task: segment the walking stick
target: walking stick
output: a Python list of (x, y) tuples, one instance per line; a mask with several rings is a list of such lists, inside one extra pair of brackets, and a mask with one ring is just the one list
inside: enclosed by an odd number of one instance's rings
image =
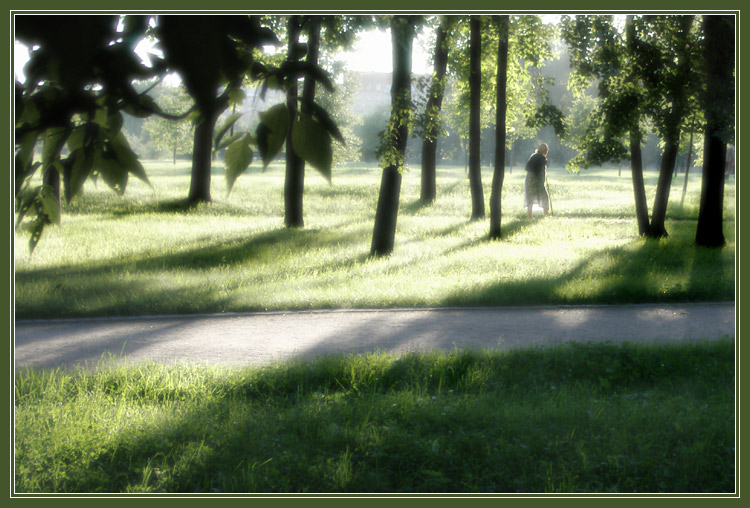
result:
[(547, 188), (548, 197), (549, 209), (549, 214), (553, 216), (553, 212), (551, 194), (549, 188), (548, 180), (546, 172), (545, 173), (545, 184)]

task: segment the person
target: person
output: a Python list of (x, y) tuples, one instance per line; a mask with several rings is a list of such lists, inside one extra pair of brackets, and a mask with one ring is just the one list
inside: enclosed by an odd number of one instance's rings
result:
[(542, 143), (537, 148), (535, 152), (530, 156), (525, 168), (527, 173), (524, 185), (525, 204), (528, 214), (531, 219), (533, 206), (536, 204), (542, 208), (546, 217), (548, 215), (549, 205), (549, 197), (545, 187), (547, 159), (547, 155), (549, 151), (548, 145)]

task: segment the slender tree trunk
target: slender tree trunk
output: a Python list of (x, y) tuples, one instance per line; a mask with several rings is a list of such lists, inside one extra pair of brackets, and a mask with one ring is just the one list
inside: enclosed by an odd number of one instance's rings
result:
[[(680, 123), (685, 112), (687, 97), (682, 82), (678, 86), (668, 91), (669, 99), (672, 104), (672, 108), (667, 119), (667, 126), (664, 133), (665, 141), (665, 147), (657, 187), (651, 222), (647, 236), (657, 238), (668, 236), (665, 226), (665, 220), (671, 185), (678, 151), (680, 134)], [(680, 51), (681, 54), (677, 55), (678, 60), (676, 72), (678, 76), (686, 77), (690, 71), (690, 59), (687, 51)], [(693, 21), (693, 16), (685, 16), (680, 20), (683, 24), (682, 29), (685, 50), (688, 44), (687, 38)]]
[(732, 73), (733, 67), (735, 26), (733, 16), (705, 15), (703, 19), (705, 38), (705, 46), (707, 83), (705, 100), (706, 126), (703, 173), (700, 209), (696, 234), (696, 244), (708, 247), (722, 247), (726, 242), (723, 232), (723, 209), (724, 183), (726, 167), (727, 140), (722, 134), (731, 130), (734, 105), (734, 81)]
[[(297, 108), (298, 86), (295, 78), (287, 91), (287, 106), (290, 117), (290, 127), (286, 141), (285, 182), (284, 190), (285, 208), (284, 225), (289, 228), (300, 228), (304, 226), (303, 209), (304, 175), (305, 168), (303, 159), (297, 156), (293, 149), (292, 138), (292, 128), (297, 116)], [(298, 14), (289, 17), (288, 26), (288, 61), (297, 61), (299, 57), (299, 46), (300, 20)]]
[(173, 145), (173, 166), (176, 166), (176, 145)]
[(413, 31), (412, 23), (408, 16), (394, 16), (391, 21), (391, 31), (393, 58), (393, 72), (391, 92), (391, 117), (389, 123), (390, 136), (387, 140), (390, 162), (388, 166), (383, 170), (374, 227), (371, 251), (371, 256), (385, 256), (393, 252), (402, 177), (402, 168), (408, 136), (409, 111), (411, 79)]
[(690, 136), (689, 141), (688, 151), (685, 168), (685, 174), (680, 204), (684, 206), (684, 200), (685, 200), (688, 181), (690, 165), (692, 153), (693, 145), (693, 138), (695, 122), (695, 113), (691, 124)]
[[(675, 166), (676, 158), (679, 145), (674, 136), (670, 136), (666, 143), (661, 165), (654, 204), (653, 213), (648, 231), (647, 236), (654, 238), (664, 237), (668, 236), (665, 226), (666, 213), (672, 181), (673, 170)], [(679, 137), (679, 131), (675, 134)]]
[(495, 150), (495, 159), (490, 202), (490, 226), (489, 237), (493, 239), (501, 238), (502, 234), (501, 228), (502, 214), (502, 191), (505, 173), (506, 114), (507, 63), (509, 18), (507, 15), (494, 17), (499, 29), (499, 37), (497, 63), (496, 127)]
[(637, 125), (631, 129), (630, 134), (631, 169), (634, 193), (636, 215), (638, 226), (639, 235), (644, 236), (648, 231), (649, 225), (648, 208), (644, 184), (641, 145), (642, 138), (640, 129)]
[(472, 209), (471, 220), (484, 219), (485, 213), (480, 161), (481, 153), (481, 125), (480, 121), (481, 101), (481, 24), (478, 16), (471, 16), (470, 25), (470, 71), (469, 76), (470, 98), (469, 145), (469, 175), (472, 203)]
[(212, 201), (210, 191), (213, 139), (213, 135), (215, 124), (219, 114), (218, 109), (215, 105), (214, 108), (201, 113), (201, 118), (199, 119), (194, 132), (194, 141), (190, 189), (188, 199), (188, 203), (193, 204)]
[(437, 142), (440, 130), (440, 112), (444, 95), (445, 76), (447, 67), (448, 54), (446, 25), (449, 21), (450, 17), (444, 17), (437, 31), (434, 53), (434, 71), (429, 95), (426, 106), (426, 123), (424, 139), (422, 145), (421, 202), (428, 203), (434, 201), (436, 197), (436, 178)]

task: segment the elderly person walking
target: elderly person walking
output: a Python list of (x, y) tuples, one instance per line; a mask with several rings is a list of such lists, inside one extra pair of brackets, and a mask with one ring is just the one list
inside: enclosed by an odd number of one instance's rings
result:
[(528, 213), (528, 217), (531, 218), (534, 203), (538, 205), (544, 210), (544, 215), (547, 216), (549, 211), (549, 197), (545, 185), (545, 181), (547, 161), (547, 156), (549, 149), (547, 144), (541, 143), (530, 157), (525, 168), (527, 172), (524, 187), (525, 203)]

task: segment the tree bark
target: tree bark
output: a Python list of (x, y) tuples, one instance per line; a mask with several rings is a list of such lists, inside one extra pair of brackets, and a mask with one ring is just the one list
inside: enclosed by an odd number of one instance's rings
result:
[(196, 126), (194, 134), (194, 143), (191, 176), (191, 181), (188, 199), (188, 204), (194, 204), (211, 201), (210, 185), (211, 181), (212, 150), (213, 146), (213, 134), (218, 114), (217, 107), (203, 111)]
[[(667, 117), (664, 131), (665, 143), (665, 149), (660, 170), (651, 222), (647, 236), (657, 238), (668, 236), (665, 226), (666, 212), (679, 144), (680, 132), (680, 126), (686, 107), (687, 93), (681, 80), (677, 80), (677, 84), (666, 91), (673, 106)], [(678, 50), (681, 54), (677, 55), (678, 60), (676, 72), (678, 77), (687, 77), (690, 71), (690, 58), (687, 50), (688, 36), (693, 20), (693, 16), (685, 16), (680, 20), (683, 24), (682, 29), (684, 40), (684, 47)]]
[(649, 223), (648, 208), (644, 184), (641, 145), (642, 136), (639, 128), (637, 125), (631, 128), (630, 135), (631, 170), (633, 185), (636, 215), (638, 226), (639, 235), (642, 236), (648, 234)]
[[(668, 236), (665, 226), (665, 220), (675, 162), (679, 145), (674, 136), (670, 136), (666, 143), (662, 159), (651, 221), (647, 234), (650, 238), (659, 238)], [(679, 131), (675, 134), (679, 137)]]
[(733, 16), (705, 15), (703, 19), (705, 38), (705, 46), (707, 83), (705, 101), (706, 126), (701, 200), (695, 244), (708, 247), (722, 247), (726, 242), (723, 232), (723, 203), (727, 145), (726, 133), (733, 128), (732, 121), (734, 105), (733, 65), (735, 25)]
[(388, 164), (383, 171), (375, 219), (371, 249), (371, 256), (385, 256), (393, 252), (402, 177), (402, 168), (408, 135), (409, 111), (411, 79), (413, 33), (412, 20), (407, 16), (394, 16), (391, 21), (391, 30), (393, 61), (393, 72), (391, 92), (391, 117), (389, 123), (390, 135), (387, 141), (392, 155), (398, 159)]
[[(290, 117), (290, 127), (287, 135), (286, 144), (284, 197), (285, 201), (285, 226), (289, 228), (299, 228), (304, 227), (303, 210), (304, 177), (305, 169), (304, 160), (297, 156), (293, 149), (292, 136), (292, 128), (297, 116), (297, 107), (298, 87), (297, 82), (294, 78), (287, 91), (287, 106)], [(298, 15), (289, 17), (288, 26), (288, 61), (297, 61), (300, 29), (300, 20)]]
[(470, 69), (469, 76), (470, 98), (469, 143), (469, 175), (472, 205), (471, 221), (484, 218), (485, 213), (480, 161), (481, 151), (481, 121), (480, 117), (481, 107), (481, 24), (478, 16), (471, 16), (470, 23)]
[(490, 225), (489, 238), (494, 239), (501, 238), (502, 234), (501, 224), (502, 220), (502, 191), (505, 173), (506, 116), (507, 61), (508, 51), (508, 39), (509, 19), (507, 15), (494, 17), (499, 29), (499, 37), (497, 63), (497, 77), (495, 151), (494, 169), (490, 200)]
[(434, 71), (425, 113), (426, 120), (425, 133), (422, 148), (422, 156), (421, 191), (420, 198), (423, 203), (428, 203), (436, 200), (436, 178), (437, 142), (440, 130), (440, 112), (444, 95), (445, 76), (447, 67), (448, 54), (446, 26), (449, 18), (445, 16), (437, 30), (434, 54)]

